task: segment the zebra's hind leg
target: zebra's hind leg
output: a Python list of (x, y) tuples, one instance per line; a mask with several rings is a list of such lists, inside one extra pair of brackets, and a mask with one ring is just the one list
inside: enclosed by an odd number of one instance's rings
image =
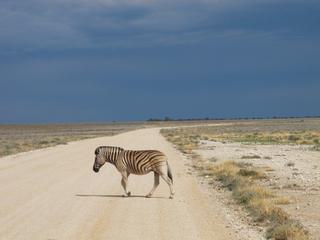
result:
[(131, 194), (131, 192), (127, 192), (127, 186), (129, 173), (125, 172), (121, 172), (122, 177), (121, 184), (125, 192), (124, 198), (125, 197), (129, 197)]
[(158, 186), (159, 184), (159, 174), (155, 172), (154, 173), (154, 184), (152, 190), (145, 196), (148, 198), (150, 198)]
[(168, 198), (173, 199), (174, 193), (173, 189), (173, 185), (172, 181), (167, 175), (163, 174), (159, 175), (161, 176), (163, 180), (167, 183), (170, 189), (170, 197)]

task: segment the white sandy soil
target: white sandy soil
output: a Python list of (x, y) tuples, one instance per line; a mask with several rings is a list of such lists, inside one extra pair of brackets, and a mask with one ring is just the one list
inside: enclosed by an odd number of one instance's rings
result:
[[(219, 162), (227, 160), (232, 160), (238, 162), (244, 162), (251, 163), (255, 166), (262, 167), (268, 170), (269, 180), (263, 183), (276, 191), (279, 195), (288, 197), (290, 200), (290, 204), (281, 206), (294, 218), (299, 220), (310, 232), (314, 239), (319, 239), (320, 233), (320, 152), (310, 150), (310, 146), (284, 145), (265, 145), (253, 144), (231, 143), (225, 143), (209, 141), (202, 141), (199, 149), (195, 151), (204, 158)], [(249, 156), (258, 156), (261, 158), (246, 158)]]

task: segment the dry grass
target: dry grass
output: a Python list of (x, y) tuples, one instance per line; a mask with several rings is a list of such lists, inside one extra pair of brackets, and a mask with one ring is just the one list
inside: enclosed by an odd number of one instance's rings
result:
[(240, 158), (244, 159), (261, 159), (261, 156), (257, 155), (245, 155)]
[[(145, 122), (117, 122), (107, 123), (85, 124), (54, 124), (32, 125), (0, 125), (0, 157), (21, 152), (63, 144), (73, 141), (96, 137), (109, 136), (140, 128), (154, 127), (187, 126), (215, 123), (218, 121), (149, 121)], [(190, 142), (190, 150), (193, 146), (191, 142)]]
[(110, 123), (108, 124), (66, 124), (44, 125), (0, 125), (0, 157), (12, 154), (43, 148), (64, 144), (73, 141), (96, 137), (109, 136), (123, 132), (143, 127), (143, 124), (131, 123)]
[(289, 167), (294, 167), (295, 165), (295, 163), (291, 161), (285, 164), (285, 165)]
[[(206, 161), (191, 151), (197, 148), (201, 140), (208, 140), (225, 142), (228, 141), (233, 141), (249, 143), (276, 144), (308, 144), (313, 145), (315, 149), (318, 146), (320, 137), (320, 119), (315, 119), (309, 129), (308, 125), (297, 127), (299, 122), (293, 122), (292, 126), (287, 126), (282, 122), (283, 126), (277, 122), (268, 122), (268, 126), (258, 125), (251, 125), (251, 123), (243, 123), (238, 126), (232, 125), (221, 127), (212, 126), (170, 129), (160, 131), (166, 138), (177, 146), (179, 150), (192, 156), (194, 168), (203, 176), (218, 180), (228, 189), (232, 192), (232, 196), (237, 202), (245, 207), (255, 221), (259, 222), (267, 227), (266, 237), (269, 239), (280, 240), (309, 240), (309, 234), (300, 223), (291, 219), (290, 216), (278, 205), (289, 204), (291, 200), (282, 196), (278, 196), (269, 189), (260, 184), (260, 180), (266, 178), (265, 171), (270, 171), (273, 169), (258, 169), (247, 163), (237, 163), (230, 161), (219, 164), (214, 163), (215, 161)], [(243, 159), (260, 159), (261, 156), (256, 155), (242, 156)], [(272, 157), (264, 157), (270, 159)]]
[(278, 132), (264, 132), (244, 133), (210, 134), (204, 134), (203, 139), (215, 141), (221, 141), (240, 142), (250, 144), (248, 143), (271, 144), (294, 144), (301, 145), (301, 144), (314, 146), (314, 149), (317, 150), (320, 145), (320, 131), (292, 131), (294, 132), (286, 131), (280, 131)]
[(308, 234), (298, 222), (292, 221), (288, 221), (286, 222), (278, 225), (268, 229), (266, 236), (268, 239), (281, 240), (306, 240), (310, 239)]
[(273, 203), (277, 205), (285, 205), (290, 203), (290, 199), (286, 197), (280, 196), (282, 197), (275, 197), (277, 198), (273, 199)]
[(285, 189), (301, 190), (302, 188), (302, 187), (295, 183), (290, 183), (292, 184), (287, 184), (282, 187)]
[(317, 145), (314, 145), (311, 149), (315, 151), (320, 151), (320, 144), (315, 144)]
[(283, 240), (308, 240), (309, 236), (303, 226), (296, 221), (291, 220), (289, 215), (284, 210), (277, 206), (278, 205), (290, 203), (289, 198), (278, 196), (269, 189), (260, 185), (256, 182), (267, 177), (260, 169), (256, 169), (249, 164), (243, 163), (236, 163), (232, 161), (228, 161), (217, 165), (210, 164), (202, 159), (197, 155), (193, 155), (196, 159), (195, 168), (204, 176), (214, 177), (219, 181), (228, 189), (232, 192), (232, 196), (237, 202), (245, 207), (253, 218), (256, 221), (267, 226), (266, 236), (268, 239)]
[(309, 239), (308, 233), (305, 230), (300, 224), (295, 221), (291, 220), (289, 215), (277, 205), (282, 204), (289, 204), (289, 199), (277, 196), (267, 188), (256, 184), (255, 180), (260, 179), (266, 176), (258, 170), (250, 169), (246, 166), (233, 162), (225, 162), (218, 165), (212, 169), (215, 176), (218, 181), (222, 182), (224, 187), (228, 188), (232, 193), (233, 198), (240, 204), (244, 205), (248, 210), (251, 215), (256, 221), (266, 223), (269, 225), (266, 236), (269, 238), (281, 240), (304, 240)]
[(19, 139), (11, 140), (13, 139), (7, 140), (1, 140), (0, 143), (0, 156), (3, 156), (32, 150), (42, 148), (49, 147), (62, 144), (66, 144), (67, 142), (84, 139), (87, 137), (81, 136), (61, 136), (51, 137), (47, 136), (49, 137), (33, 138)]
[(320, 136), (320, 132), (318, 131), (280, 131), (278, 132), (260, 132), (242, 135), (237, 139), (236, 140), (240, 142), (244, 142), (265, 143), (289, 144), (301, 144), (314, 145), (319, 144)]
[(189, 152), (191, 148), (202, 140), (225, 142), (239, 142), (249, 144), (301, 144), (310, 145), (312, 150), (320, 150), (320, 118), (313, 118), (315, 119), (285, 120), (265, 120), (228, 122), (228, 124), (216, 126), (204, 126), (170, 129), (165, 129), (161, 131), (163, 135), (167, 137), (171, 141), (179, 145), (181, 150), (184, 148), (180, 145), (190, 145), (186, 151)]
[(169, 141), (173, 143), (177, 146), (178, 149), (184, 153), (191, 153), (193, 149), (194, 149), (198, 146), (200, 139), (200, 135), (187, 132), (185, 132), (181, 129), (162, 129), (161, 132), (167, 139)]

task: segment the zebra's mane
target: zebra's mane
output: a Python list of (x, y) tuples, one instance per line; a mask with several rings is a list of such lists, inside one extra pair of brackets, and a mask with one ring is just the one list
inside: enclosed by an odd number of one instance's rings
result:
[(119, 151), (123, 151), (124, 149), (120, 147), (112, 146), (100, 146), (95, 149), (95, 153), (96, 155), (100, 153), (101, 149), (110, 149)]
[(124, 149), (120, 147), (112, 146), (105, 146), (105, 148), (110, 149), (121, 151), (125, 150)]

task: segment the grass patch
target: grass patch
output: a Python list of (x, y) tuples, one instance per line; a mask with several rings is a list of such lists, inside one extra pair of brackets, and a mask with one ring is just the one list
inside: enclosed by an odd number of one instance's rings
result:
[(261, 156), (257, 155), (245, 155), (240, 158), (244, 159), (261, 159)]
[(210, 162), (217, 162), (219, 160), (215, 157), (212, 157), (207, 160)]
[(288, 189), (293, 189), (294, 190), (301, 189), (301, 186), (295, 183), (290, 183), (292, 184), (287, 184), (283, 186), (283, 188)]
[(269, 144), (293, 144), (298, 145), (303, 144), (312, 146), (312, 150), (320, 151), (320, 119), (316, 118), (317, 119), (293, 120), (283, 120), (255, 121), (244, 121), (228, 122), (228, 124), (217, 126), (204, 126), (170, 129), (164, 129), (160, 131), (169, 141), (173, 140), (172, 142), (177, 141), (181, 144), (186, 144), (185, 141), (195, 144), (200, 140), (204, 140), (224, 142), (231, 142)]
[(261, 173), (255, 170), (249, 169), (245, 169), (241, 168), (238, 173), (239, 175), (247, 177), (256, 177), (254, 178), (261, 177), (262, 179)]
[(316, 151), (320, 151), (320, 144), (317, 144), (315, 145), (310, 149)]
[(290, 200), (286, 197), (275, 197), (277, 198), (273, 199), (273, 203), (277, 205), (285, 205), (290, 203)]
[(43, 148), (50, 147), (63, 144), (67, 144), (68, 142), (91, 138), (97, 137), (108, 136), (143, 127), (143, 123), (108, 123), (104, 124), (68, 124), (34, 125), (0, 125), (0, 157), (12, 154)]
[(273, 144), (296, 144), (317, 145), (320, 138), (320, 131), (300, 131), (296, 132), (286, 131), (277, 131), (275, 132), (266, 132), (244, 133), (231, 133), (228, 135), (216, 135), (214, 138), (216, 139), (247, 143)]
[(287, 221), (284, 223), (278, 224), (278, 225), (268, 229), (266, 236), (268, 239), (283, 240), (305, 240), (310, 239), (308, 234), (298, 222), (294, 221), (290, 220), (292, 221)]
[(276, 205), (283, 204), (288, 204), (289, 200), (283, 197), (278, 197), (268, 189), (255, 183), (255, 180), (266, 176), (258, 170), (252, 169), (248, 166), (230, 161), (219, 164), (212, 169), (218, 181), (222, 182), (223, 186), (230, 190), (234, 199), (240, 204), (245, 206), (248, 211), (255, 220), (256, 221), (265, 223), (269, 225), (266, 235), (267, 239), (290, 240), (304, 240), (309, 239), (308, 234), (302, 226), (296, 222), (292, 221), (287, 213)]
[(291, 161), (289, 161), (289, 162), (285, 164), (285, 166), (292, 167), (296, 166), (295, 165), (295, 163)]
[(182, 128), (178, 128), (180, 129), (161, 129), (161, 134), (166, 137), (166, 139), (176, 145), (179, 150), (184, 153), (188, 154), (192, 153), (192, 150), (196, 148), (199, 144), (201, 137), (199, 134), (196, 134), (191, 131), (191, 132), (188, 131)]

